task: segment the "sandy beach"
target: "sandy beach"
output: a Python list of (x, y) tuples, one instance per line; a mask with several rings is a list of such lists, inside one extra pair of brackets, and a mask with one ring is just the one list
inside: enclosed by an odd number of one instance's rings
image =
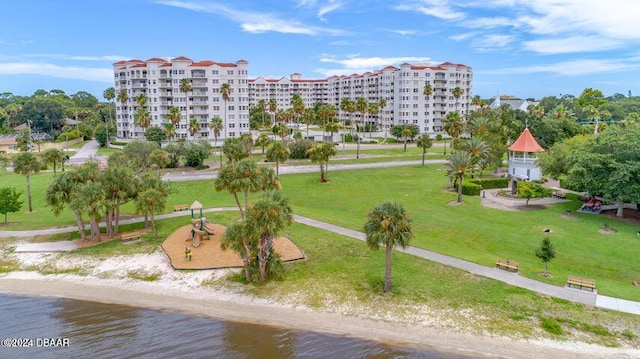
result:
[[(59, 255), (54, 253), (22, 253), (9, 255), (11, 259), (19, 261), (23, 270), (0, 275), (0, 293), (38, 296), (59, 297), (179, 312), (225, 320), (262, 324), (348, 336), (399, 345), (486, 358), (504, 357), (515, 358), (574, 358), (578, 355), (583, 358), (640, 358), (640, 350), (628, 348), (610, 348), (584, 343), (543, 340), (522, 340), (485, 335), (471, 334), (438, 326), (438, 320), (422, 318), (418, 315), (412, 320), (387, 318), (375, 319), (336, 312), (315, 310), (290, 303), (277, 302), (244, 294), (227, 285), (202, 285), (213, 282), (238, 269), (226, 269), (195, 271), (177, 271), (172, 268), (166, 255), (161, 252), (150, 254), (108, 258), (103, 260), (73, 257), (59, 260)], [(28, 269), (42, 266), (53, 266), (59, 270), (66, 268), (84, 268), (83, 275), (71, 274), (44, 275)], [(130, 277), (132, 272), (142, 274), (155, 274), (159, 279), (148, 282)]]

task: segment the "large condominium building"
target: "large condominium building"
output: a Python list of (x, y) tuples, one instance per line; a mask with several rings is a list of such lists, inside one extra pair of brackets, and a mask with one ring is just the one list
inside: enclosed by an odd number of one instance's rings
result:
[[(414, 65), (406, 63), (398, 67), (389, 66), (375, 72), (369, 72), (347, 76), (334, 76), (323, 79), (304, 79), (296, 72), (289, 78), (276, 79), (261, 77), (249, 80), (249, 93), (250, 107), (257, 105), (258, 101), (276, 99), (277, 108), (284, 109), (291, 107), (290, 102), (293, 94), (299, 94), (307, 107), (319, 102), (331, 104), (339, 108), (339, 116), (341, 120), (355, 119), (361, 122), (376, 123), (381, 130), (388, 131), (392, 125), (407, 124), (416, 124), (422, 133), (435, 133), (441, 131), (442, 119), (450, 112), (456, 112), (466, 116), (470, 109), (472, 81), (472, 69), (464, 65), (446, 62), (438, 65)], [(366, 114), (363, 122), (362, 116), (359, 112), (350, 113), (340, 110), (341, 101), (346, 98), (354, 100), (362, 96), (368, 103), (385, 104), (384, 108), (380, 105), (378, 114)], [(425, 96), (425, 87), (431, 88)]]
[[(215, 138), (208, 126), (212, 118), (217, 117), (223, 119), (224, 129), (220, 131), (219, 138), (237, 137), (242, 133), (249, 131), (249, 104), (247, 82), (248, 61), (240, 60), (234, 63), (221, 63), (210, 61), (195, 62), (185, 57), (179, 57), (171, 60), (152, 58), (145, 61), (137, 60), (120, 61), (114, 64), (114, 73), (116, 96), (117, 136), (123, 138), (143, 138), (145, 128), (136, 124), (135, 118), (140, 108), (146, 109), (149, 117), (149, 125), (163, 127), (171, 123), (170, 111), (172, 107), (177, 108), (182, 116), (175, 126), (175, 137), (188, 139)], [(225, 101), (220, 91), (222, 84), (229, 84), (230, 90), (228, 101)], [(181, 79), (190, 79), (191, 91), (183, 92), (180, 85)], [(189, 126), (190, 119), (196, 119), (199, 126)], [(145, 94), (146, 102), (141, 105), (139, 100), (141, 94)], [(126, 95), (125, 99), (119, 94), (123, 91)]]
[[(339, 110), (338, 117), (342, 120), (350, 119), (377, 124), (380, 130), (388, 131), (392, 125), (407, 124), (416, 124), (422, 133), (436, 133), (442, 131), (442, 119), (450, 112), (457, 112), (464, 116), (470, 111), (472, 71), (468, 66), (446, 62), (438, 65), (414, 65), (406, 63), (397, 67), (389, 66), (377, 71), (347, 76), (334, 76), (322, 79), (304, 79), (297, 73), (278, 79), (263, 77), (247, 79), (247, 61), (240, 60), (235, 63), (218, 63), (211, 61), (195, 62), (181, 56), (170, 61), (154, 58), (144, 61), (136, 60), (122, 61), (114, 64), (116, 93), (125, 90), (128, 96), (124, 103), (117, 102), (118, 137), (143, 138), (144, 128), (135, 125), (135, 115), (140, 106), (136, 100), (143, 93), (148, 97), (145, 107), (151, 115), (150, 125), (163, 126), (171, 122), (168, 115), (171, 107), (178, 107), (183, 116), (176, 128), (177, 136), (183, 138), (214, 138), (213, 133), (206, 126), (214, 116), (226, 119), (226, 128), (219, 134), (219, 138), (236, 137), (249, 130), (249, 108), (257, 105), (259, 101), (275, 99), (277, 110), (290, 108), (293, 95), (299, 94), (308, 108), (320, 102), (334, 105)], [(341, 101), (346, 98), (354, 100), (361, 97), (370, 103), (383, 104), (377, 114), (365, 114), (364, 120), (359, 112), (348, 113), (340, 109)], [(220, 91), (220, 86), (227, 82), (232, 90), (226, 109)], [(202, 125), (195, 135), (190, 135), (188, 118), (195, 118)], [(190, 79), (193, 90), (185, 94), (180, 89), (180, 80), (184, 78)], [(425, 96), (425, 87), (430, 89)]]

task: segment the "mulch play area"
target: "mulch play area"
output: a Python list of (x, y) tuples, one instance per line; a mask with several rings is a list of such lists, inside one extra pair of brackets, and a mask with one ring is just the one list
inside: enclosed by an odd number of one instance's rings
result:
[[(230, 249), (226, 250), (222, 250), (220, 246), (222, 237), (226, 231), (226, 227), (219, 224), (208, 224), (208, 226), (215, 230), (215, 235), (210, 236), (210, 240), (203, 239), (198, 247), (193, 247), (190, 234), (193, 225), (187, 225), (178, 229), (165, 239), (161, 246), (169, 258), (174, 269), (214, 269), (236, 267), (243, 267), (243, 262), (239, 255)], [(281, 255), (281, 261), (286, 262), (304, 259), (305, 255), (299, 247), (286, 237), (277, 237), (274, 241), (274, 250)], [(192, 257), (190, 262), (185, 254), (185, 247), (191, 248)]]

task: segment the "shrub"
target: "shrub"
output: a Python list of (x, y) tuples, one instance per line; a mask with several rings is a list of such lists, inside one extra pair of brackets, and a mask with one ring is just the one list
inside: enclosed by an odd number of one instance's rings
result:
[[(482, 189), (483, 188), (478, 185), (474, 183), (468, 182), (464, 182), (462, 188), (462, 194), (465, 195), (469, 195), (473, 196), (480, 195)], [(458, 186), (457, 182), (455, 185), (455, 189), (457, 190)]]
[(484, 189), (498, 189), (507, 188), (509, 185), (509, 178), (499, 177), (494, 178), (475, 178), (469, 179), (469, 182), (480, 186)]
[(307, 153), (308, 149), (312, 148), (314, 146), (314, 142), (310, 140), (302, 140), (287, 144), (290, 151), (289, 159), (307, 159), (310, 157)]
[(561, 325), (555, 320), (556, 319), (543, 317), (544, 318), (540, 318), (540, 324), (542, 328), (543, 329), (548, 332), (552, 334), (559, 335), (561, 335), (563, 332)]

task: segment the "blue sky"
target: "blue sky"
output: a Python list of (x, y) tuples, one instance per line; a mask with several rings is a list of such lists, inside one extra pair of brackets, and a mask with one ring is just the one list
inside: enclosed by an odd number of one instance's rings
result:
[(401, 63), (455, 62), (474, 68), (473, 94), (486, 98), (502, 93), (524, 98), (566, 94), (578, 95), (586, 86), (600, 89), (607, 95), (617, 93), (640, 95), (640, 0), (362, 0), (108, 0), (1, 0), (0, 7), (3, 22), (0, 28), (0, 92), (12, 92), (17, 95), (30, 95), (37, 89), (61, 89), (70, 94), (82, 90), (90, 92), (102, 99), (102, 91), (112, 85), (112, 63), (123, 59), (186, 56), (194, 60), (232, 62), (242, 59), (249, 60), (249, 76), (286, 76), (298, 71), (305, 78), (323, 78), (331, 75), (358, 73)]

